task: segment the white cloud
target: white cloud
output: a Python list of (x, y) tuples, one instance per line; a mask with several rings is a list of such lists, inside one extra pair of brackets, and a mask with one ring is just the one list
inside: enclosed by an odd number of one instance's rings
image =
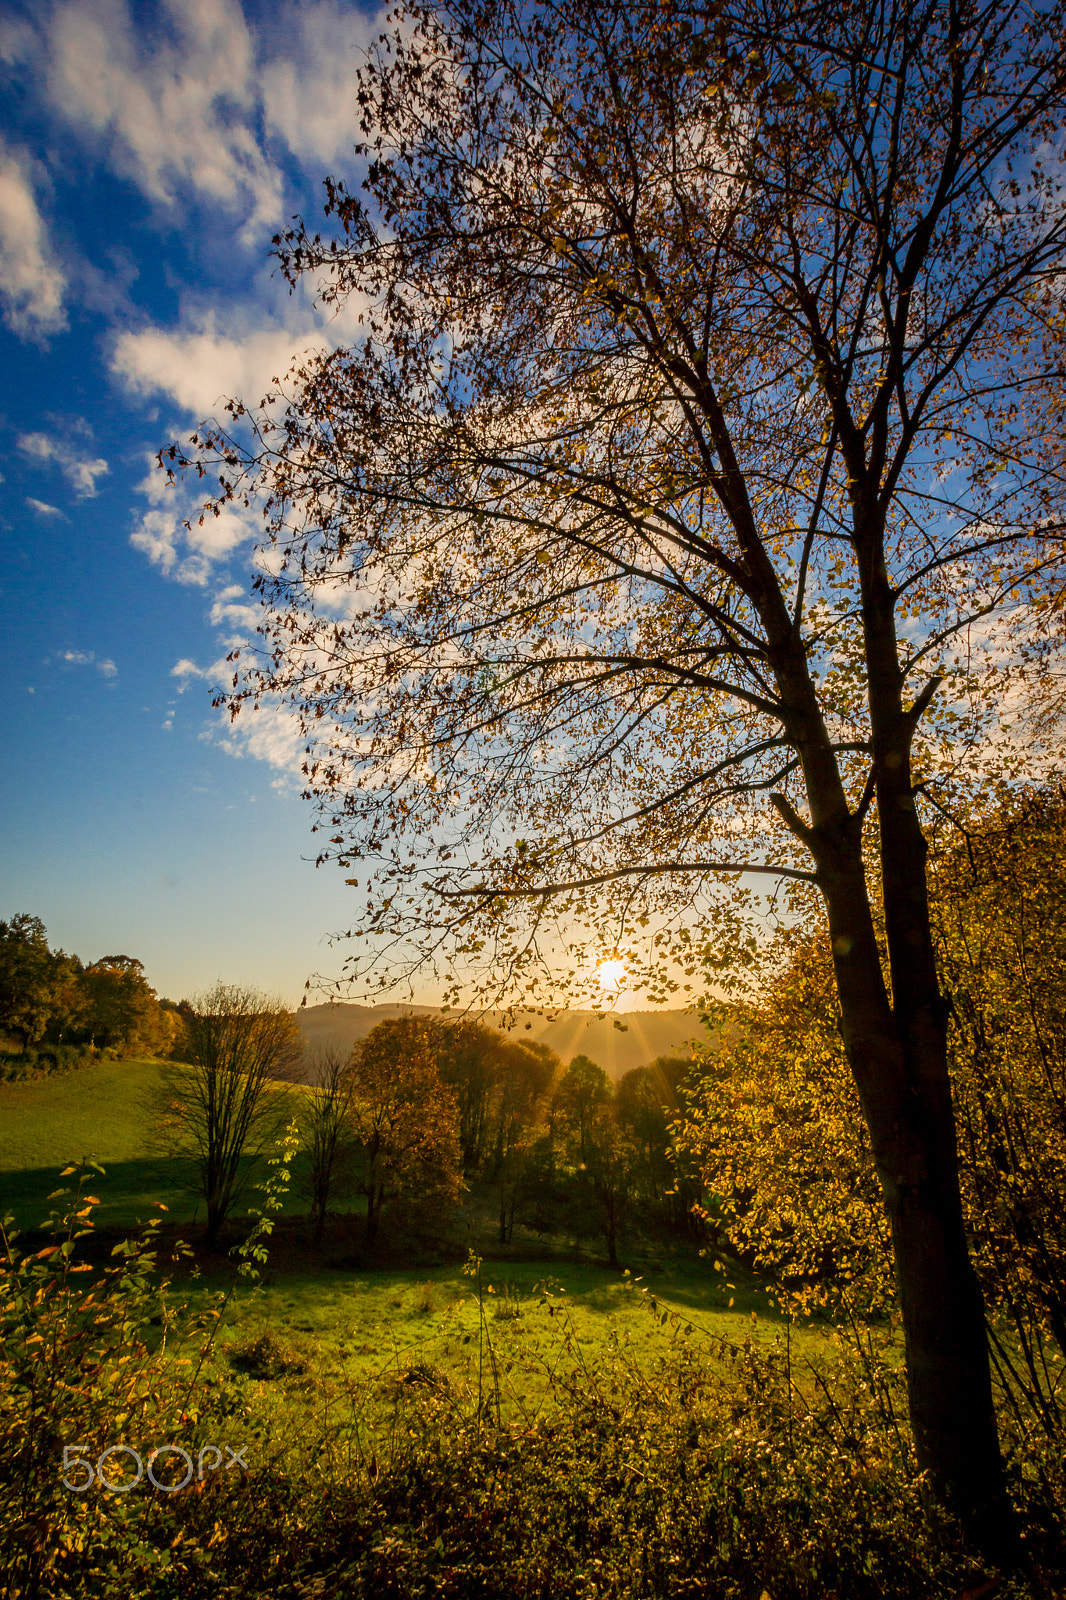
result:
[(289, 777), (300, 775), (305, 753), (306, 739), (294, 714), (274, 705), (264, 704), (257, 710), (247, 710), (234, 722), (226, 722), (224, 731), (216, 731), (211, 738), (231, 755), (264, 761)]
[(210, 512), (205, 515), (202, 524), (196, 519), (185, 533), (186, 541), (194, 555), (207, 562), (215, 562), (229, 554), (240, 545), (254, 537), (255, 530), (241, 513), (230, 509), (221, 509), (217, 513)]
[(5, 322), (19, 337), (39, 342), (68, 326), (62, 303), (67, 282), (50, 246), (45, 225), (37, 205), (30, 175), (33, 166), (25, 153), (9, 149), (0, 140), (0, 299), (3, 303)]
[(56, 652), (55, 660), (72, 665), (83, 666), (93, 665), (106, 679), (111, 679), (117, 676), (118, 670), (114, 661), (109, 658), (97, 658), (94, 651), (68, 649)]
[(190, 680), (196, 679), (220, 684), (228, 679), (231, 674), (225, 659), (221, 658), (210, 666), (202, 668), (188, 658), (182, 658), (171, 668), (171, 675), (180, 680), (179, 693), (183, 693)]
[(102, 458), (90, 458), (82, 455), (69, 445), (40, 432), (20, 434), (16, 442), (21, 454), (46, 464), (54, 464), (66, 477), (72, 489), (79, 498), (92, 498), (97, 492), (96, 478), (109, 473), (108, 462)]
[(174, 515), (159, 511), (151, 511), (143, 515), (137, 528), (130, 538), (130, 544), (147, 555), (150, 561), (168, 575), (172, 574), (177, 558), (177, 542), (180, 536), (178, 518)]
[[(199, 736), (205, 742), (217, 745), (231, 755), (265, 761), (285, 776), (277, 787), (288, 787), (291, 781), (300, 776), (306, 742), (296, 715), (275, 704), (265, 702), (256, 709), (246, 709), (236, 721), (231, 721), (228, 716), (205, 728)], [(171, 668), (171, 675), (179, 680), (179, 695), (195, 682), (202, 682), (218, 688), (230, 689), (234, 670), (233, 665), (223, 656), (204, 667), (189, 658), (182, 658)]]
[(161, 28), (151, 37), (125, 0), (67, 0), (55, 7), (48, 32), (48, 96), (54, 109), (68, 121), (109, 142), (111, 163), (157, 202), (181, 205), (191, 195), (227, 210), (245, 212), (245, 233), (249, 239), (281, 218), (281, 174), (264, 153), (254, 125), (257, 95), (252, 37), (236, 0), (163, 0)]
[(356, 53), (367, 46), (381, 31), (381, 14), (366, 14), (351, 6), (324, 1), (285, 14), (283, 46), (267, 60), (259, 73), (264, 110), (268, 123), (280, 132), (291, 150), (305, 166), (330, 169), (351, 156), (357, 122), (354, 82)]
[(191, 325), (171, 331), (155, 327), (121, 334), (115, 346), (111, 367), (137, 394), (164, 393), (199, 421), (219, 411), (226, 398), (238, 398), (253, 406), (270, 391), (276, 379), (283, 378), (294, 360), (311, 348), (324, 349), (326, 338), (310, 328), (298, 333), (284, 327), (241, 327), (244, 317), (234, 312), (231, 327), (223, 333), (213, 310), (196, 318)]
[(30, 25), (22, 19), (7, 16), (0, 18), (0, 60), (10, 66), (19, 66), (34, 55), (37, 47), (36, 38)]
[[(185, 584), (203, 587), (207, 585), (215, 566), (255, 538), (257, 532), (251, 513), (227, 508), (205, 514), (188, 487), (168, 485), (161, 472), (148, 473), (138, 488), (155, 504), (141, 516), (129, 542), (166, 575)], [(223, 604), (235, 597), (231, 593)]]
[(26, 496), (26, 503), (37, 515), (49, 518), (53, 517), (65, 519), (64, 514), (60, 509), (48, 503), (42, 501), (32, 496)]
[(261, 620), (261, 608), (247, 599), (246, 592), (240, 584), (227, 585), (217, 596), (211, 608), (209, 620), (212, 625), (220, 626), (227, 622), (234, 623), (254, 631)]

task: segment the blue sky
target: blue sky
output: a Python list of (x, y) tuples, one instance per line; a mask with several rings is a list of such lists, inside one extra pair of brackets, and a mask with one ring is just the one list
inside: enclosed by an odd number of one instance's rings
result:
[(350, 329), (323, 321), (306, 295), (290, 296), (268, 258), (271, 236), (292, 214), (316, 215), (326, 172), (354, 179), (353, 60), (380, 25), (380, 13), (331, 0), (263, 4), (226, 0), (37, 0), (7, 7), (0, 21), (0, 301), (3, 389), (0, 405), (0, 651), (3, 661), (0, 918), (25, 910), (43, 918), (52, 942), (87, 959), (120, 952), (140, 957), (158, 991), (178, 998), (221, 978), (252, 982), (297, 1001), (310, 973), (337, 973), (344, 953), (324, 942), (351, 914), (340, 872), (314, 871), (310, 808), (299, 799), (299, 743), (283, 713), (247, 717), (229, 728), (209, 703), (228, 650), (254, 633), (253, 522), (234, 515), (187, 533), (181, 521), (196, 505), (190, 491), (168, 491), (151, 458), (234, 395), (255, 401), (303, 347), (343, 339)]

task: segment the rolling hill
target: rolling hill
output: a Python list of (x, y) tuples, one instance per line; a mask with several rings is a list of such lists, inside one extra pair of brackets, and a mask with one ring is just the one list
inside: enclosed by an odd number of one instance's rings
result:
[[(480, 1020), (518, 1035), (544, 1042), (567, 1064), (576, 1054), (585, 1054), (601, 1066), (614, 1081), (627, 1071), (664, 1055), (687, 1056), (691, 1042), (705, 1042), (707, 1035), (694, 1009), (632, 1011), (616, 1015), (580, 1010), (564, 1010), (552, 1016), (520, 1011), (512, 1019), (500, 1012), (485, 1013)], [(410, 1015), (443, 1015), (437, 1007), (400, 1004), (362, 1005), (338, 1002), (302, 1008), (296, 1016), (309, 1049), (335, 1044), (347, 1051), (383, 1020)]]

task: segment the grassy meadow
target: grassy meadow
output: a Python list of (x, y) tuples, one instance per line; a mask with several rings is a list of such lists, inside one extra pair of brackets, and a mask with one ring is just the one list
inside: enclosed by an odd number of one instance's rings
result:
[[(37, 1246), (8, 1277), (14, 1339), (0, 1361), (0, 1577), (1, 1600), (208, 1600), (348, 1600), (689, 1597), (711, 1600), (954, 1600), (983, 1573), (925, 1495), (906, 1436), (900, 1343), (888, 1326), (842, 1342), (832, 1325), (782, 1318), (768, 1287), (732, 1265), (635, 1237), (614, 1269), (597, 1256), (596, 1241), (516, 1229), (505, 1251), (497, 1245), (491, 1209), (469, 1193), (447, 1233), (362, 1260), (360, 1214), (335, 1218), (320, 1252), (309, 1249), (298, 1163), (257, 1280), (239, 1275), (229, 1253), (178, 1252), (178, 1237), (196, 1240), (190, 1169), (151, 1152), (158, 1063), (118, 1062), (0, 1088), (0, 1205), (27, 1231), (42, 1224), (64, 1163), (91, 1155), (106, 1171), (87, 1185), (99, 1201), (81, 1221), (99, 1232), (92, 1267)], [(238, 1452), (240, 1471), (201, 1473), (181, 1492), (127, 1493), (123, 1453), (179, 1443), (191, 1454)], [(108, 1489), (76, 1494), (60, 1480), (59, 1445), (71, 1439), (95, 1461), (106, 1448), (119, 1452)], [(1034, 1480), (1027, 1484), (1042, 1562), (1056, 1560), (1051, 1504)], [(166, 1203), (152, 1259), (126, 1253), (122, 1231), (154, 1215)], [(997, 1594), (1048, 1600), (1056, 1591), (1019, 1578)], [(239, 1244), (253, 1224), (244, 1217), (226, 1239)]]
[[(92, 1159), (105, 1168), (96, 1226), (129, 1228), (146, 1221), (161, 1201), (173, 1223), (192, 1222), (201, 1207), (193, 1162), (167, 1154), (154, 1133), (164, 1072), (181, 1072), (180, 1064), (151, 1061), (102, 1061), (69, 1073), (0, 1084), (0, 1215), (11, 1211), (20, 1229), (38, 1229), (56, 1207), (47, 1198), (57, 1187), (57, 1174), (69, 1160)], [(303, 1164), (298, 1154), (294, 1165), (292, 1190), (285, 1209), (295, 1213), (304, 1205), (298, 1193)], [(292, 1085), (293, 1105), (298, 1110), (301, 1087)]]
[(0, 1213), (13, 1212), (20, 1229), (38, 1229), (55, 1207), (47, 1198), (58, 1186), (57, 1172), (69, 1161), (87, 1158), (98, 1161), (108, 1171), (99, 1214), (99, 1224), (131, 1226), (148, 1219), (154, 1202), (162, 1202), (179, 1219), (191, 1214), (196, 1201), (189, 1185), (194, 1175), (190, 1163), (151, 1154), (152, 1095), (159, 1087), (162, 1069), (158, 1063), (133, 1061), (102, 1062), (70, 1073), (0, 1085)]
[[(535, 1328), (554, 1333), (566, 1311), (575, 1358), (595, 1362), (608, 1347), (643, 1354), (658, 1349), (660, 1325), (647, 1306), (651, 1298), (668, 1314), (716, 1338), (778, 1337), (778, 1320), (771, 1299), (744, 1272), (718, 1273), (690, 1253), (637, 1247), (622, 1271), (598, 1264), (595, 1242), (550, 1238), (516, 1227), (512, 1243), (501, 1254), (492, 1219), (472, 1202), (461, 1209), (442, 1262), (436, 1246), (410, 1264), (355, 1269), (348, 1264), (361, 1238), (361, 1213), (340, 1218), (311, 1266), (299, 1214), (306, 1209), (298, 1154), (262, 1285), (234, 1292), (218, 1342), (220, 1351), (270, 1329), (301, 1348), (302, 1357), (323, 1368), (369, 1379), (419, 1360), (466, 1381), (478, 1288), (463, 1263), (469, 1251), (482, 1259), (481, 1289), (495, 1337), (513, 1343), (516, 1328), (527, 1338)], [(0, 1215), (11, 1212), (20, 1231), (39, 1230), (60, 1202), (49, 1200), (68, 1161), (90, 1158), (103, 1166), (106, 1175), (91, 1185), (99, 1200), (93, 1218), (96, 1229), (132, 1228), (145, 1222), (165, 1204), (168, 1234), (183, 1227), (192, 1238), (197, 1201), (193, 1163), (152, 1152), (152, 1126), (163, 1067), (152, 1061), (103, 1062), (67, 1075), (0, 1085)], [(198, 1285), (180, 1275), (182, 1290), (193, 1302), (233, 1282), (233, 1266), (224, 1259), (201, 1261)], [(799, 1349), (822, 1350), (826, 1333), (799, 1328), (791, 1331)], [(251, 1186), (237, 1215), (259, 1197)]]

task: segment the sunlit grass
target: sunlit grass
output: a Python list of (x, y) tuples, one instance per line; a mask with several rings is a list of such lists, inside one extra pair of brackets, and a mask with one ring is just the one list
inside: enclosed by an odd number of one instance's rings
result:
[[(765, 1299), (755, 1286), (729, 1291), (703, 1263), (676, 1263), (643, 1274), (618, 1272), (588, 1263), (484, 1263), (479, 1278), (461, 1266), (281, 1274), (254, 1290), (238, 1287), (229, 1302), (204, 1376), (207, 1389), (236, 1390), (249, 1435), (263, 1451), (287, 1440), (298, 1454), (303, 1440), (322, 1432), (359, 1450), (372, 1448), (375, 1434), (400, 1426), (410, 1407), (431, 1392), (436, 1404), (459, 1420), (485, 1412), (514, 1423), (542, 1421), (571, 1381), (593, 1381), (609, 1393), (613, 1382), (633, 1379), (654, 1388), (661, 1363), (683, 1345), (712, 1371), (750, 1338), (793, 1370), (796, 1387), (813, 1385), (812, 1368), (821, 1367), (832, 1353), (832, 1331), (824, 1326), (790, 1326), (768, 1313)], [(264, 1336), (286, 1371), (257, 1375), (248, 1352), (260, 1353)], [(195, 1301), (213, 1291), (210, 1284), (183, 1289)]]
[[(156, 1061), (101, 1062), (67, 1073), (0, 1085), (0, 1215), (11, 1211), (20, 1229), (40, 1228), (54, 1207), (47, 1197), (59, 1186), (58, 1172), (71, 1161), (89, 1157), (105, 1168), (96, 1225), (130, 1227), (155, 1214), (160, 1201), (174, 1221), (189, 1222), (202, 1207), (196, 1188), (194, 1164), (189, 1159), (167, 1154), (153, 1135), (165, 1065)], [(285, 1209), (291, 1212), (304, 1206), (298, 1190), (302, 1164), (298, 1157), (292, 1192)]]

